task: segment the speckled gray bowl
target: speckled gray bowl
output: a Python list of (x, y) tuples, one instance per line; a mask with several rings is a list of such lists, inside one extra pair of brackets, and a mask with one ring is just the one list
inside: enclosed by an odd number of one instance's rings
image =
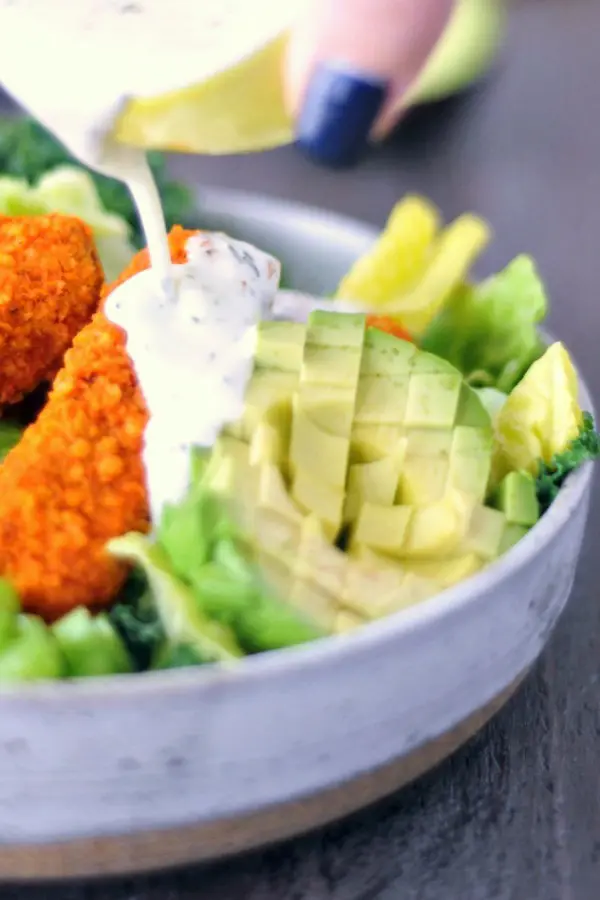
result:
[[(370, 626), (353, 636), (324, 640), (299, 649), (252, 658), (231, 669), (184, 670), (82, 682), (42, 685), (0, 695), (0, 880), (44, 878), (144, 870), (223, 855), (286, 837), (352, 812), (424, 772), (472, 735), (505, 701), (539, 655), (569, 595), (580, 550), (588, 506), (591, 470), (588, 466), (572, 478), (548, 514), (506, 557), (479, 575), (420, 606)], [(281, 202), (229, 194), (202, 195), (201, 224), (233, 232), (281, 256), (288, 281), (310, 292), (329, 290), (351, 261), (374, 239), (374, 230), (353, 221)]]

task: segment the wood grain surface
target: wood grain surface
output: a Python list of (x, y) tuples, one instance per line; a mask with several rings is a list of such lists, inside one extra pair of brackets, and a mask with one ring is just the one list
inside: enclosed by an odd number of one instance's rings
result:
[[(212, 867), (126, 882), (0, 889), (1, 900), (288, 900), (595, 900), (600, 892), (600, 517), (596, 490), (585, 552), (570, 605), (541, 663), (502, 713), (468, 746), (434, 772), (386, 802), (328, 830), (263, 853)], [(499, 267), (523, 249), (535, 255), (553, 296), (552, 328), (573, 349), (596, 396), (600, 392), (600, 0), (525, 0), (515, 5), (509, 38), (500, 66), (486, 84), (469, 97), (415, 118), (356, 172), (333, 174), (316, 170), (290, 150), (237, 160), (174, 160), (174, 170), (204, 182), (261, 191), (330, 207), (381, 224), (396, 197), (410, 189), (425, 192), (450, 216), (471, 208), (490, 218), (497, 236), (482, 268)]]

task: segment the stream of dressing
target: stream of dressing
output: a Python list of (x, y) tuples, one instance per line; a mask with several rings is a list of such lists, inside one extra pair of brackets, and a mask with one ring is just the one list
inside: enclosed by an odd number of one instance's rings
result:
[[(107, 136), (124, 100), (123, 85), (130, 83), (131, 54), (118, 52), (106, 58), (119, 43), (114, 33), (104, 42), (101, 58), (93, 38), (78, 45), (57, 32), (32, 27), (31, 15), (15, 13), (19, 0), (8, 9), (6, 0), (0, 0), (0, 76), (6, 89), (57, 136), (75, 156), (94, 169), (124, 182), (133, 197), (147, 242), (152, 266), (115, 289), (105, 306), (106, 316), (126, 332), (126, 346), (149, 412), (143, 454), (152, 520), (156, 525), (165, 504), (181, 500), (189, 485), (192, 446), (212, 446), (223, 425), (239, 418), (252, 369), (257, 321), (269, 316), (278, 287), (280, 268), (279, 261), (251, 246), (219, 234), (201, 234), (187, 240), (187, 263), (178, 266), (171, 263), (161, 202), (144, 152), (115, 144)], [(111, 9), (110, 1), (82, 0), (77, 6), (97, 8), (101, 16)], [(51, 8), (72, 16), (75, 7), (59, 0)], [(29, 13), (44, 9), (34, 0), (19, 3)], [(156, 12), (164, 0), (155, 0), (150, 5)]]
[(105, 309), (106, 316), (126, 331), (127, 346), (150, 416), (146, 429), (143, 454), (153, 522), (157, 522), (165, 503), (175, 503), (184, 496), (189, 484), (192, 446), (213, 446), (224, 424), (240, 419), (247, 383), (252, 372), (257, 322), (268, 315), (277, 289), (281, 267), (275, 259), (251, 246), (221, 234), (203, 233), (187, 240), (187, 263), (173, 266), (174, 295), (170, 298), (161, 289), (151, 269), (130, 278), (109, 296)]

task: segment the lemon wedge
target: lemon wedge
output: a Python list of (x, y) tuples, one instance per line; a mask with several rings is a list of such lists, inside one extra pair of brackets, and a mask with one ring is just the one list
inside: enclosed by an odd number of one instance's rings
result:
[(293, 142), (293, 123), (285, 104), (282, 74), (284, 55), (288, 37), (284, 32), (240, 61), (195, 84), (155, 96), (129, 98), (116, 123), (112, 134), (118, 142), (143, 148), (212, 155), (221, 155), (265, 150)]
[(383, 232), (372, 248), (357, 261), (340, 283), (334, 296), (338, 300), (353, 303), (395, 319), (414, 336), (420, 336), (439, 312), (457, 287), (464, 282), (473, 263), (490, 240), (491, 232), (487, 223), (475, 215), (465, 214), (440, 231), (440, 216), (435, 207), (423, 198), (410, 195), (395, 206)]
[(408, 196), (395, 206), (382, 233), (370, 251), (360, 257), (339, 284), (334, 298), (359, 303), (375, 310), (387, 305), (393, 298), (412, 288), (425, 271), (440, 224), (440, 217), (436, 208), (425, 199), (415, 196)]
[(511, 393), (497, 416), (495, 431), (496, 450), (493, 469), (495, 480), (512, 470), (526, 470), (535, 476), (540, 459), (548, 463), (555, 454), (563, 452), (580, 431), (583, 415), (578, 400), (578, 382), (577, 375), (569, 355), (562, 343), (558, 342), (551, 345), (541, 358), (535, 362)]
[[(229, 0), (224, 4), (204, 4), (199, 0), (186, 28), (198, 46), (195, 66), (191, 63), (185, 67), (190, 78), (163, 90), (154, 89), (162, 80), (160, 57), (155, 68), (160, 72), (149, 91), (132, 95), (124, 107), (115, 127), (114, 136), (120, 142), (148, 149), (157, 149), (215, 155), (259, 151), (290, 143), (294, 139), (293, 124), (284, 100), (283, 65), (290, 27), (297, 14), (305, 11), (308, 0), (290, 0), (276, 5), (269, 0)], [(411, 103), (431, 100), (457, 89), (477, 76), (491, 60), (503, 34), (501, 6), (498, 0), (459, 0), (443, 36), (410, 94)], [(172, 0), (170, 10), (173, 20), (181, 22), (184, 8)], [(146, 27), (141, 14), (139, 26), (156, 32), (155, 20), (149, 19)], [(183, 57), (187, 52), (184, 42), (178, 56)]]
[(491, 235), (488, 225), (479, 217), (469, 214), (464, 214), (442, 232), (433, 250), (432, 257), (421, 278), (414, 288), (386, 305), (386, 314), (395, 318), (414, 336), (420, 336), (426, 329), (443, 307), (455, 290), (465, 281), (472, 265), (489, 242)]

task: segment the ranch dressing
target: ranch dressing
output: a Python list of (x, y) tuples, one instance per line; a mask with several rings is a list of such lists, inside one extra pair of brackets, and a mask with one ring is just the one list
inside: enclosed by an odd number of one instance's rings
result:
[(158, 522), (165, 503), (175, 503), (185, 495), (190, 479), (191, 448), (195, 446), (211, 447), (225, 423), (237, 420), (242, 412), (246, 386), (252, 371), (257, 321), (267, 316), (278, 286), (280, 267), (275, 259), (247, 244), (220, 234), (200, 234), (187, 239), (187, 264), (172, 266), (176, 297), (169, 299), (159, 290), (150, 270), (140, 273), (123, 284), (108, 297), (105, 309), (107, 317), (124, 329), (127, 336), (127, 350), (134, 366), (150, 417), (146, 428), (143, 454), (153, 522)]

